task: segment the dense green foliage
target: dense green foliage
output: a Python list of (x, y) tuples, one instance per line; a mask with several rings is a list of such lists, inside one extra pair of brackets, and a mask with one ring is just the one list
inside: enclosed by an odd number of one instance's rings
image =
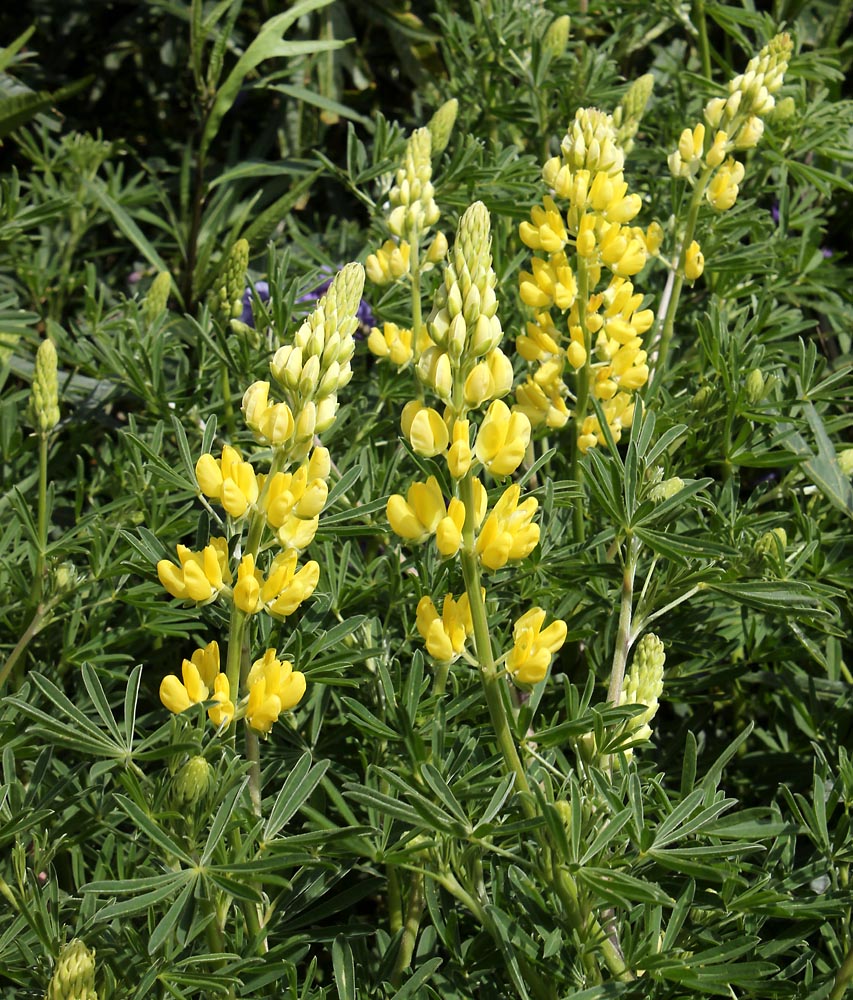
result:
[[(300, 0), (284, 8), (259, 0), (139, 0), (114, 10), (40, 0), (0, 19), (0, 446), (0, 997), (43, 997), (64, 945), (77, 937), (95, 952), (98, 997), (409, 998), (842, 998), (853, 975), (851, 695), (853, 271), (849, 262), (853, 143), (848, 4), (614, 3)], [(447, 148), (432, 160), (432, 182), (448, 242), (472, 201), (489, 209), (498, 311), (518, 384), (529, 367), (512, 345), (532, 316), (518, 289), (532, 254), (517, 232), (546, 192), (540, 172), (580, 107), (615, 110), (633, 81), (650, 72), (655, 87), (625, 161), (625, 179), (643, 201), (637, 225), (661, 224), (665, 249), (633, 280), (659, 315), (691, 194), (666, 161), (711, 98), (780, 30), (793, 37), (793, 56), (760, 144), (741, 155), (746, 172), (731, 210), (697, 210), (705, 274), (683, 286), (667, 354), (650, 349), (651, 381), (639, 389), (631, 426), (580, 456), (569, 427), (537, 432), (516, 477), (539, 501), (540, 545), (488, 578), (488, 630), (499, 657), (512, 648), (513, 621), (536, 604), (569, 630), (545, 681), (524, 692), (499, 679), (496, 708), (473, 660), (458, 659), (442, 677), (415, 626), (419, 599), (464, 591), (461, 567), (429, 545), (408, 545), (389, 529), (385, 503), (419, 476), (450, 482), (444, 463), (411, 447), (399, 423), (418, 381), (358, 343), (336, 421), (321, 438), (332, 458), (328, 500), (307, 554), (321, 566), (316, 593), (284, 622), (258, 614), (256, 656), (272, 646), (307, 678), (306, 697), (259, 742), (216, 732), (200, 706), (172, 716), (158, 699), (159, 683), (199, 646), (229, 640), (230, 606), (173, 601), (157, 580), (157, 561), (206, 546), (218, 516), (198, 488), (196, 459), (229, 443), (258, 454), (239, 400), (316, 305), (318, 286), (348, 261), (365, 261), (388, 237), (386, 202), (410, 134), (451, 98), (459, 111)], [(667, 650), (663, 689), (649, 740), (635, 739), (636, 706), (608, 702), (608, 682), (640, 634), (652, 628)], [(254, 328), (231, 324), (217, 310), (233, 246), (248, 240)], [(39, 434), (30, 403), (38, 378), (36, 349), (48, 337), (57, 349), (60, 423)], [(413, 325), (410, 285), (366, 283), (364, 296), (378, 321)], [(493, 723), (503, 712), (530, 786), (523, 788)], [(206, 790), (187, 793), (186, 762), (201, 755), (213, 770)], [(425, 318), (444, 274), (441, 264), (421, 276)], [(168, 302), (156, 309), (150, 287), (160, 272), (171, 274)], [(572, 30), (556, 47), (548, 26), (568, 13)]]

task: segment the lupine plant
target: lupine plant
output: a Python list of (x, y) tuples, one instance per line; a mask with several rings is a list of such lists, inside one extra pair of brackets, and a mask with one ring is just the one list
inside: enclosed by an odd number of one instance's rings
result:
[[(853, 106), (847, 82), (849, 5), (636, 5), (612, 10), (557, 3), (374, 5), (305, 0), (273, 16), (263, 3), (141, 3), (89, 80), (69, 81), (61, 53), (38, 60), (39, 31), (20, 24), (0, 54), (0, 129), (12, 155), (0, 185), (0, 535), (0, 996), (74, 1000), (221, 997), (365, 1000), (739, 997), (843, 1000), (853, 983), (849, 624), (851, 583), (849, 200)], [(140, 103), (107, 111), (116, 65), (128, 76)], [(61, 32), (82, 39), (91, 65), (92, 30), (70, 11)], [(143, 142), (139, 122), (175, 114)]]

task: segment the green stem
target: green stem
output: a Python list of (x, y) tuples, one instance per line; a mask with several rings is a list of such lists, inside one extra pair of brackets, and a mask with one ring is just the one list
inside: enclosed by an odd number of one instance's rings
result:
[(835, 975), (833, 987), (829, 995), (828, 1000), (842, 1000), (850, 983), (853, 978), (853, 946), (848, 951)]
[(618, 705), (620, 700), (628, 654), (630, 649), (634, 583), (640, 541), (630, 534), (627, 541), (627, 549), (623, 574), (619, 621), (615, 648), (612, 662), (607, 702), (612, 705)]
[[(515, 790), (520, 793), (520, 803), (527, 819), (539, 820), (540, 816), (509, 723), (501, 688), (502, 681), (498, 673), (492, 648), (484, 599), (481, 590), (479, 568), (473, 549), (475, 527), (473, 477), (470, 471), (460, 483), (460, 494), (466, 509), (466, 516), (463, 531), (463, 546), (460, 554), (474, 632), (475, 649), (490, 717), (506, 771), (515, 775)], [(586, 928), (598, 943), (610, 971), (617, 979), (626, 980), (634, 978), (626, 968), (621, 954), (594, 919), (585, 920), (580, 905), (576, 882), (566, 870), (556, 868), (555, 887), (571, 924), (581, 934)], [(543, 829), (538, 827), (535, 834), (542, 852), (550, 857), (551, 846)]]
[(419, 873), (413, 873), (406, 916), (402, 937), (399, 943), (395, 964), (391, 976), (391, 982), (394, 987), (399, 986), (404, 970), (410, 967), (425, 902), (423, 883), (423, 875)]
[(389, 916), (389, 929), (392, 936), (402, 930), (403, 924), (402, 898), (400, 888), (398, 869), (392, 865), (387, 865), (388, 897), (387, 901)]
[(29, 643), (40, 629), (55, 601), (55, 600), (45, 603), (40, 603), (36, 608), (30, 623), (11, 652), (6, 661), (0, 669), (0, 691)]
[(685, 229), (672, 284), (670, 296), (662, 315), (659, 319), (659, 343), (649, 384), (649, 389), (644, 398), (648, 404), (655, 398), (662, 378), (665, 372), (670, 343), (673, 335), (675, 318), (684, 281), (684, 269), (687, 250), (693, 240), (700, 207), (713, 168), (706, 167), (696, 182), (688, 209)]
[(506, 769), (515, 775), (515, 789), (522, 794), (523, 807), (528, 818), (534, 818), (537, 814), (524, 768), (520, 759), (509, 724), (500, 687), (501, 683), (493, 654), (484, 599), (481, 588), (479, 568), (474, 550), (475, 508), (472, 474), (470, 470), (460, 483), (461, 498), (466, 509), (461, 560), (473, 626), (477, 659), (480, 667), (480, 675), (492, 724)]
[(710, 81), (712, 75), (710, 50), (705, 12), (705, 0), (694, 0), (692, 20), (698, 31), (699, 51), (702, 70), (702, 75)]
[(37, 509), (37, 530), (38, 548), (32, 590), (33, 603), (40, 604), (43, 595), (47, 541), (47, 476), (48, 454), (48, 434), (39, 434), (39, 471)]
[[(571, 453), (570, 478), (580, 486), (583, 482), (583, 471), (580, 465), (581, 454), (578, 441), (587, 412), (589, 400), (589, 386), (591, 378), (590, 360), (591, 340), (587, 323), (587, 309), (589, 293), (589, 278), (586, 263), (583, 258), (577, 257), (578, 319), (584, 337), (585, 358), (584, 365), (576, 375), (576, 396), (573, 420), (574, 426)], [(575, 503), (573, 514), (574, 542), (581, 542), (585, 539), (584, 503)]]

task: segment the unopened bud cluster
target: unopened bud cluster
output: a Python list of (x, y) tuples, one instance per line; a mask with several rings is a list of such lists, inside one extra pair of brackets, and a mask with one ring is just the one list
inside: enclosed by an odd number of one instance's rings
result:
[[(641, 208), (640, 196), (629, 192), (623, 173), (624, 157), (611, 116), (594, 109), (580, 109), (562, 142), (561, 155), (549, 159), (543, 170), (544, 181), (552, 191), (519, 228), (520, 239), (538, 255), (531, 260), (531, 270), (520, 273), (520, 295), (534, 313), (515, 345), (523, 358), (537, 367), (516, 391), (516, 407), (536, 426), (563, 428), (571, 416), (566, 400), (570, 393), (563, 377), (572, 373), (588, 381), (590, 391), (600, 400), (615, 440), (633, 418), (632, 394), (647, 382), (649, 371), (642, 338), (653, 322), (653, 311), (641, 308), (643, 298), (631, 281), (659, 245), (659, 226), (645, 231), (630, 224)], [(576, 431), (582, 452), (605, 440), (597, 418), (584, 415)], [(578, 277), (582, 270), (587, 293), (581, 303)], [(637, 94), (630, 103), (639, 107), (642, 95)]]
[[(492, 267), (489, 213), (479, 201), (468, 208), (460, 220), (456, 238), (426, 326), (430, 340), (417, 365), (418, 376), (441, 408), (430, 406), (420, 399), (410, 401), (402, 411), (402, 431), (417, 455), (445, 460), (453, 490), (446, 497), (435, 475), (411, 484), (405, 496), (396, 493), (388, 499), (387, 515), (393, 531), (408, 541), (419, 545), (433, 538), (441, 558), (449, 559), (463, 553), (486, 571), (496, 571), (510, 562), (527, 558), (539, 542), (540, 530), (534, 519), (539, 502), (533, 497), (522, 498), (519, 484), (508, 485), (490, 511), (483, 473), (502, 480), (516, 472), (530, 442), (531, 423), (523, 413), (511, 411), (501, 398), (512, 390), (512, 365), (499, 347), (503, 331), (497, 314), (496, 277)], [(440, 614), (428, 595), (418, 606), (418, 628), (433, 658), (448, 663), (461, 655), (472, 631), (469, 593), (457, 599), (447, 594)], [(539, 639), (539, 619), (517, 640), (518, 650), (510, 672), (534, 684), (543, 663), (557, 647), (554, 630)]]
[[(199, 606), (223, 599), (231, 608), (231, 615), (249, 620), (262, 613), (281, 620), (293, 614), (314, 592), (320, 577), (320, 565), (312, 559), (300, 564), (300, 553), (313, 541), (327, 497), (331, 461), (328, 450), (314, 438), (332, 425), (337, 411), (339, 390), (348, 384), (364, 276), (361, 264), (349, 264), (339, 272), (311, 315), (299, 326), (292, 343), (278, 349), (269, 367), (285, 399), (272, 402), (269, 382), (256, 382), (247, 389), (243, 399), (244, 418), (259, 444), (272, 446), (270, 472), (263, 474), (234, 447), (225, 443), (219, 457), (208, 452), (199, 457), (195, 471), (200, 494), (225, 512), (224, 534), (216, 534), (199, 552), (177, 545), (178, 562), (162, 559), (156, 566), (161, 583), (173, 598)], [(207, 716), (220, 728), (243, 716), (256, 731), (267, 734), (276, 718), (299, 703), (305, 691), (305, 677), (269, 648), (247, 673), (245, 695), (236, 690), (240, 671), (221, 669), (218, 643), (214, 640), (182, 663), (181, 676), (165, 676), (160, 688), (161, 701), (176, 715), (199, 703), (210, 703)]]
[(41, 342), (36, 353), (29, 405), (29, 419), (37, 434), (47, 435), (55, 428), (59, 421), (58, 368), (57, 352), (53, 341), (48, 338)]
[(283, 402), (270, 402), (270, 382), (256, 381), (246, 391), (243, 398), (243, 410), (246, 421), (259, 443), (271, 445), (275, 449), (287, 449), (291, 457), (305, 458), (316, 434), (324, 433), (334, 422), (338, 407), (338, 392), (349, 383), (352, 376), (350, 363), (354, 349), (354, 335), (358, 327), (357, 314), (364, 282), (364, 272), (361, 265), (354, 263), (346, 266), (336, 275), (326, 294), (296, 332), (292, 344), (279, 347), (270, 364), (270, 370), (284, 397)]
[[(745, 72), (732, 79), (728, 85), (728, 96), (713, 98), (704, 107), (704, 121), (682, 131), (676, 149), (669, 155), (668, 162), (672, 175), (694, 183), (699, 176), (703, 179), (705, 199), (714, 209), (721, 212), (731, 209), (735, 203), (745, 175), (744, 165), (733, 154), (755, 148), (763, 135), (766, 117), (775, 109), (775, 94), (781, 88), (792, 50), (790, 35), (784, 33), (776, 36), (750, 61)], [(694, 243), (688, 249), (684, 262), (685, 278), (693, 281), (702, 274), (703, 263), (698, 245)]]
[(45, 1000), (98, 1000), (94, 982), (95, 976), (95, 952), (91, 950), (79, 939), (74, 939), (63, 947), (57, 960), (53, 975), (45, 996)]
[(225, 261), (221, 278), (215, 290), (211, 306), (213, 313), (224, 323), (241, 316), (243, 310), (242, 301), (246, 285), (246, 276), (249, 260), (249, 243), (244, 239), (240, 239), (232, 247)]
[(657, 712), (663, 689), (663, 670), (666, 658), (663, 643), (654, 633), (648, 633), (639, 640), (630, 671), (625, 678), (619, 705), (636, 704), (645, 706), (645, 711), (633, 717), (627, 726), (633, 738), (646, 741), (651, 735), (651, 722)]
[(654, 75), (646, 74), (637, 79), (629, 88), (622, 100), (615, 110), (613, 116), (613, 123), (616, 130), (617, 141), (627, 156), (633, 148), (634, 141), (649, 100), (652, 94), (654, 85)]
[[(407, 142), (403, 164), (396, 174), (395, 183), (390, 192), (386, 224), (391, 236), (374, 252), (367, 256), (365, 267), (367, 278), (376, 284), (386, 285), (405, 278), (412, 282), (413, 295), (419, 296), (420, 275), (430, 270), (445, 258), (448, 248), (447, 238), (439, 231), (427, 245), (427, 236), (441, 218), (432, 181), (432, 159), (447, 147), (456, 118), (459, 103), (453, 98), (438, 109), (427, 126), (414, 131)], [(390, 360), (399, 370), (418, 360), (425, 346), (423, 328), (415, 330), (400, 327), (394, 323), (386, 323), (383, 329), (373, 326), (368, 339), (368, 347), (378, 358)]]

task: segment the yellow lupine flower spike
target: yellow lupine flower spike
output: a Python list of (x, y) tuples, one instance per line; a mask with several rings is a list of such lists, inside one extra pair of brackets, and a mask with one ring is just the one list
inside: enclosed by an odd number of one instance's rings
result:
[(564, 644), (567, 633), (566, 622), (559, 620), (554, 622), (543, 630), (542, 626), (545, 620), (546, 614), (541, 608), (533, 607), (515, 622), (513, 630), (514, 645), (507, 657), (506, 665), (508, 671), (518, 683), (526, 685), (535, 684), (544, 679), (552, 657)]
[(168, 560), (160, 560), (157, 565), (158, 576), (162, 585), (174, 597), (199, 603), (205, 603), (214, 599), (225, 584), (231, 583), (231, 575), (228, 566), (228, 551), (226, 539), (218, 537), (211, 539), (209, 544), (200, 552), (194, 552), (182, 544), (176, 547), (180, 563), (180, 567)]
[(257, 479), (250, 463), (242, 460), (240, 453), (230, 445), (224, 445), (221, 458), (218, 462), (211, 454), (205, 454), (200, 457), (196, 465), (196, 475), (201, 491), (210, 498), (218, 500), (229, 515), (236, 518), (242, 517), (257, 500), (259, 492)]

